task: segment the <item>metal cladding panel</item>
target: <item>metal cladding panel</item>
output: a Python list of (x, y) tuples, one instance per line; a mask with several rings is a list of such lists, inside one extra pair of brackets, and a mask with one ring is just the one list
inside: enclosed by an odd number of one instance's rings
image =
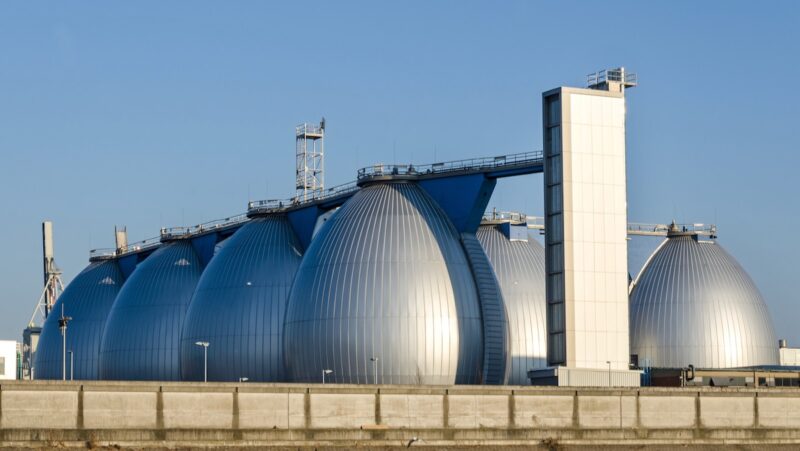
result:
[(509, 342), (508, 318), (503, 299), (492, 266), (479, 241), (473, 233), (462, 233), (461, 238), (477, 287), (481, 311), (484, 345), (482, 379), (482, 383), (489, 385), (501, 385), (506, 383), (510, 366), (508, 349)]
[(273, 382), (285, 380), (283, 368), (283, 323), (289, 292), (302, 256), (302, 247), (285, 216), (270, 216), (250, 221), (228, 239), (202, 275), (186, 316), (181, 343), (181, 367), (183, 380), (203, 380), (204, 364), (203, 349), (194, 344), (199, 341), (208, 341), (208, 379), (214, 381), (236, 381), (245, 376), (251, 381)]
[(324, 369), (332, 370), (325, 380), (340, 383), (376, 383), (375, 365), (370, 359), (377, 356), (377, 382), (396, 384), (435, 384), (476, 383), (480, 381), (482, 362), (482, 327), (476, 287), (456, 230), (439, 206), (417, 184), (393, 182), (368, 186), (356, 193), (320, 231), (306, 252), (293, 285), (287, 310), (285, 329), (285, 351), (289, 380), (300, 382), (318, 382)]
[(110, 313), (102, 341), (100, 365), (100, 379), (119, 380), (157, 380), (168, 381), (181, 380), (179, 351), (181, 330), (186, 311), (203, 269), (199, 259), (188, 239), (165, 243), (138, 266), (120, 292)]
[(723, 368), (778, 364), (778, 351), (773, 327), (765, 302), (752, 280), (734, 258), (715, 242), (699, 241), (693, 236), (669, 237), (645, 265), (631, 292), (630, 322), (631, 326), (631, 353), (637, 355), (641, 366), (683, 368), (691, 364), (701, 368)]
[[(59, 324), (63, 306), (64, 315), (73, 318), (68, 324), (66, 346), (67, 351), (73, 351), (74, 380), (96, 380), (99, 375), (99, 357), (102, 335), (108, 315), (125, 279), (116, 260), (105, 260), (92, 263), (73, 279), (59, 298), (43, 326), (34, 363), (35, 379), (62, 379), (62, 340)], [(70, 378), (69, 353), (67, 359), (66, 379)]]
[(476, 235), (489, 259), (500, 287), (509, 320), (509, 351), (511, 355), (511, 366), (508, 379), (509, 385), (530, 385), (527, 371), (547, 368), (546, 355), (546, 310), (545, 285), (544, 249), (535, 238), (528, 236), (527, 241), (512, 240), (500, 229), (502, 225), (481, 225)]

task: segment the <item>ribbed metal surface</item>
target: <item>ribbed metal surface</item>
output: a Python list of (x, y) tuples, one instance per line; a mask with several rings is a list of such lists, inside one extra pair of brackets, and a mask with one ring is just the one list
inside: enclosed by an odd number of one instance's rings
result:
[(531, 385), (527, 375), (528, 370), (546, 368), (546, 310), (545, 285), (544, 249), (533, 236), (528, 236), (527, 241), (511, 241), (508, 236), (499, 229), (500, 225), (486, 224), (479, 227), (476, 235), (489, 259), (500, 287), (509, 320), (509, 351), (511, 355), (511, 366), (508, 378), (508, 385)]
[(203, 269), (199, 259), (190, 242), (181, 240), (164, 244), (137, 267), (121, 290), (109, 315), (101, 346), (100, 375), (102, 379), (119, 380), (161, 380), (166, 381), (181, 380), (179, 349), (183, 321), (190, 301)]
[(377, 357), (378, 383), (432, 384), (477, 383), (481, 378), (482, 355), (481, 319), (475, 284), (456, 230), (435, 202), (414, 183), (388, 183), (368, 186), (356, 193), (323, 227), (306, 252), (293, 285), (287, 312), (285, 337), (287, 371), (293, 381), (319, 381), (323, 369), (333, 370), (326, 380), (343, 383), (376, 383), (375, 367), (370, 358)]
[[(64, 315), (73, 318), (68, 324), (66, 346), (67, 351), (73, 351), (74, 380), (94, 380), (99, 378), (99, 354), (103, 330), (110, 310), (124, 282), (124, 278), (115, 260), (106, 260), (92, 263), (72, 280), (59, 298), (43, 326), (37, 349), (34, 365), (34, 375), (36, 379), (62, 379), (62, 339), (58, 321), (61, 316), (63, 306)], [(67, 356), (66, 379), (70, 378), (69, 354)]]
[(631, 353), (638, 355), (640, 365), (655, 367), (685, 367), (690, 364), (703, 368), (721, 368), (773, 364), (778, 364), (778, 352), (773, 326), (765, 303), (754, 283), (735, 259), (716, 243), (699, 241), (693, 236), (675, 236), (667, 239), (644, 267), (631, 292), (630, 322), (631, 326)]
[(284, 381), (283, 338), (283, 323), (289, 291), (301, 259), (300, 244), (284, 215), (253, 219), (230, 238), (211, 261), (201, 277), (185, 319), (181, 349), (181, 369), (184, 380), (203, 380), (203, 349), (194, 344), (198, 341), (208, 341), (208, 378), (212, 381), (236, 381), (245, 376), (251, 381)]
[(509, 358), (509, 334), (507, 313), (501, 293), (491, 264), (479, 241), (473, 233), (462, 233), (461, 238), (464, 249), (472, 270), (478, 292), (481, 312), (484, 344), (482, 375), (482, 383), (489, 385), (501, 385), (506, 383), (510, 365)]

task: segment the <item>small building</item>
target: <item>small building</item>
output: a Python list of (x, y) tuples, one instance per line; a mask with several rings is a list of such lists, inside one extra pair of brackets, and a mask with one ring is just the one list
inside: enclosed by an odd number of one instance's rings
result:
[(17, 342), (9, 340), (0, 340), (0, 380), (13, 380), (17, 378)]
[(788, 347), (787, 341), (784, 338), (779, 341), (779, 362), (781, 366), (800, 366), (800, 348), (794, 348)]

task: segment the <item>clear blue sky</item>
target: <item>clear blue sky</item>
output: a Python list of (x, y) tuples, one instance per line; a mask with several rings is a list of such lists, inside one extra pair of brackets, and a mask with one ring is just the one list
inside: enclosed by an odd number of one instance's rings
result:
[[(328, 118), (327, 181), (333, 185), (354, 179), (356, 168), (377, 162), (427, 162), (541, 149), (540, 92), (561, 85), (583, 85), (587, 72), (622, 65), (639, 73), (640, 85), (628, 94), (628, 162), (629, 220), (641, 222), (717, 222), (722, 243), (748, 270), (767, 299), (779, 335), (800, 346), (796, 256), (800, 253), (800, 204), (795, 174), (800, 164), (797, 131), (800, 126), (800, 2), (536, 2), (266, 2), (0, 2), (0, 260), (0, 338), (19, 340), (41, 286), (40, 221), (55, 221), (57, 261), (68, 281), (86, 265), (89, 248), (112, 246), (114, 224), (127, 225), (132, 241), (156, 235), (159, 227), (197, 223), (244, 211), (248, 198), (286, 197), (293, 193), (294, 124)], [(491, 205), (542, 214), (541, 176), (502, 180)], [(650, 239), (632, 243), (632, 265), (639, 264), (654, 243)]]

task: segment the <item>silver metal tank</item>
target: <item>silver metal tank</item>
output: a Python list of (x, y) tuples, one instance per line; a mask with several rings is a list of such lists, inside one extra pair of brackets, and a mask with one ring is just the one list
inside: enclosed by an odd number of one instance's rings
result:
[(520, 224), (507, 220), (491, 220), (482, 222), (476, 235), (488, 257), (498, 281), (508, 316), (510, 367), (507, 384), (512, 385), (531, 385), (527, 375), (528, 370), (546, 368), (546, 310), (545, 285), (544, 248), (529, 232), (525, 223)]
[(283, 321), (290, 289), (302, 257), (301, 246), (285, 215), (273, 215), (253, 219), (238, 230), (225, 244), (211, 261), (202, 275), (186, 315), (181, 342), (181, 369), (183, 380), (202, 381), (204, 376), (203, 349), (194, 344), (199, 341), (208, 341), (208, 380), (213, 381), (236, 381), (245, 377), (250, 381), (273, 382), (285, 380), (283, 354)]
[[(34, 363), (34, 378), (39, 379), (62, 379), (62, 339), (59, 323), (63, 308), (64, 315), (73, 318), (68, 323), (66, 333), (66, 349), (73, 352), (66, 355), (66, 379), (85, 380), (96, 380), (99, 376), (99, 357), (102, 335), (108, 315), (124, 281), (124, 277), (115, 259), (103, 259), (92, 262), (68, 284), (43, 325)], [(70, 374), (70, 357), (74, 374)]]
[(285, 352), (289, 380), (300, 382), (320, 382), (323, 370), (331, 370), (325, 381), (341, 383), (429, 384), (478, 383), (482, 369), (482, 327), (476, 287), (456, 230), (441, 208), (414, 182), (390, 182), (366, 186), (353, 196), (321, 229), (305, 253), (291, 291), (285, 323)]
[(202, 265), (189, 240), (178, 240), (165, 243), (139, 265), (128, 279), (119, 294), (110, 312), (102, 340), (100, 364), (100, 378), (108, 380), (146, 380), (177, 381), (181, 378), (179, 350), (181, 331), (185, 314), (203, 269)]
[(632, 286), (630, 308), (631, 354), (638, 356), (639, 366), (678, 368), (690, 365), (700, 368), (723, 368), (778, 364), (778, 351), (773, 327), (766, 304), (755, 284), (738, 262), (715, 241), (703, 240), (693, 233), (672, 232), (649, 259)]

